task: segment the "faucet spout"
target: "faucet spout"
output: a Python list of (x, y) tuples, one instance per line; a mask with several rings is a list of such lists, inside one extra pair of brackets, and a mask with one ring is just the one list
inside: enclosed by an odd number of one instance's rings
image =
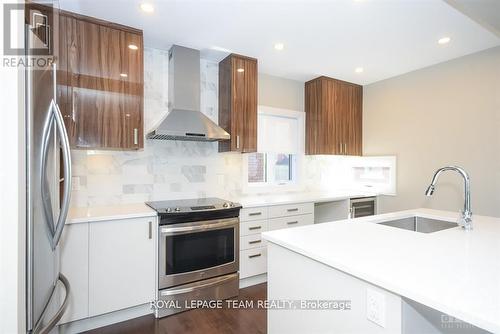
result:
[(472, 214), (471, 207), (470, 184), (470, 178), (467, 172), (463, 168), (456, 166), (447, 166), (439, 169), (434, 173), (431, 183), (427, 189), (425, 193), (426, 196), (432, 196), (434, 192), (437, 181), (442, 172), (447, 171), (454, 171), (458, 173), (463, 177), (464, 181), (464, 207), (461, 213), (462, 214), (459, 220), (459, 224), (466, 230), (472, 230)]

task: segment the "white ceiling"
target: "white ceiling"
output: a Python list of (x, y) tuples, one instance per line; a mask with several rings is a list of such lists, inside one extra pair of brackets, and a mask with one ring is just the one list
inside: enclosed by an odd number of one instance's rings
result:
[[(168, 49), (173, 43), (202, 50), (202, 56), (221, 59), (225, 53), (210, 51), (215, 47), (258, 58), (260, 72), (302, 81), (308, 80), (320, 75), (325, 75), (361, 84), (367, 84), (485, 49), (500, 45), (500, 38), (443, 1), (439, 0), (223, 0), (146, 0), (154, 5), (156, 11), (151, 14), (142, 13), (139, 7), (141, 0), (60, 0), (60, 8), (144, 29), (145, 46)], [(445, 46), (437, 45), (437, 39), (449, 35), (453, 40)], [(275, 51), (273, 45), (281, 41), (285, 46), (284, 51)], [(361, 75), (354, 72), (355, 67), (363, 67), (365, 71)]]

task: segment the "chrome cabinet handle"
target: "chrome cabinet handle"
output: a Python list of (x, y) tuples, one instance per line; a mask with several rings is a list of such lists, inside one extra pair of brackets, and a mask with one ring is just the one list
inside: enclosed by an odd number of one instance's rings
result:
[(240, 147), (240, 137), (238, 134), (236, 137), (236, 148), (239, 149)]
[(148, 238), (151, 239), (152, 239), (152, 223), (150, 220), (148, 223)]
[(291, 225), (298, 224), (298, 221), (294, 221), (290, 222), (287, 222), (287, 225)]
[(262, 240), (252, 240), (254, 241), (250, 241), (247, 243), (252, 244), (257, 244), (262, 242)]
[(253, 226), (248, 228), (250, 229), (248, 230), (258, 230), (262, 228), (261, 226)]
[(262, 215), (262, 212), (253, 212), (248, 214), (250, 215), (248, 216), (257, 216)]
[(259, 254), (249, 255), (248, 258), (254, 258), (262, 256), (262, 254), (261, 253), (257, 253)]
[(291, 208), (293, 209), (287, 209), (287, 212), (296, 212), (300, 209), (296, 208)]
[(134, 145), (138, 145), (138, 129), (136, 128), (135, 127), (133, 131), (134, 141)]
[(344, 153), (347, 153), (347, 145), (348, 144), (344, 143)]
[(72, 90), (72, 113), (71, 117), (73, 122), (76, 122), (75, 111), (75, 107), (76, 93), (73, 88), (71, 88)]

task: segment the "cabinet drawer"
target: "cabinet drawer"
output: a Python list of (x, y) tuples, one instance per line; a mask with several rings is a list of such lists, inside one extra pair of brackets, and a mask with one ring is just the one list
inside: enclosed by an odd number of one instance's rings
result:
[(314, 203), (299, 203), (297, 204), (282, 205), (276, 206), (271, 206), (269, 209), (269, 218), (273, 218), (296, 215), (309, 214), (314, 212)]
[(266, 247), (261, 247), (259, 248), (251, 249), (240, 251), (240, 278), (244, 278), (262, 274), (267, 272), (267, 251)]
[(265, 244), (265, 240), (263, 240), (260, 233), (258, 234), (248, 235), (240, 237), (240, 250), (252, 249), (253, 248), (263, 247), (267, 244)]
[(267, 231), (268, 229), (268, 221), (266, 220), (255, 220), (257, 221), (252, 221), (240, 222), (240, 236), (250, 235), (252, 234), (256, 234)]
[(253, 208), (243, 208), (240, 212), (240, 221), (245, 221), (260, 220), (267, 219), (268, 217), (268, 208), (266, 207), (257, 207)]
[(310, 225), (314, 224), (314, 214), (307, 214), (305, 215), (299, 215), (295, 216), (285, 217), (270, 219), (268, 223), (268, 231), (274, 230), (294, 227), (301, 226)]

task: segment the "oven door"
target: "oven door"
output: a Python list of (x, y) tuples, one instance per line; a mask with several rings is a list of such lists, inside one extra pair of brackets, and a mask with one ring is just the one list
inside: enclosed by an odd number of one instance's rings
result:
[(239, 268), (239, 218), (194, 222), (171, 225), (164, 225), (159, 227), (159, 288), (162, 289), (217, 276), (237, 272)]

